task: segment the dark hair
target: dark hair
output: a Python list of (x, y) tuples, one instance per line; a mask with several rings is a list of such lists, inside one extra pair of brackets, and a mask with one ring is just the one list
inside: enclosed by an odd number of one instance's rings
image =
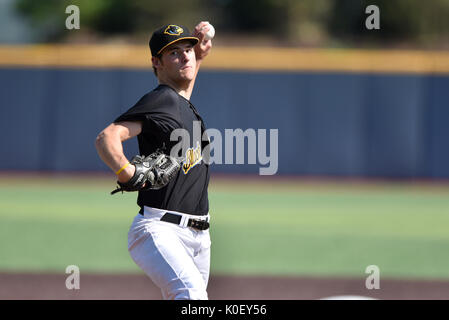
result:
[[(157, 70), (153, 65), (153, 71), (156, 77), (157, 77)], [(160, 54), (156, 55), (155, 57), (161, 60), (162, 56), (161, 52)]]

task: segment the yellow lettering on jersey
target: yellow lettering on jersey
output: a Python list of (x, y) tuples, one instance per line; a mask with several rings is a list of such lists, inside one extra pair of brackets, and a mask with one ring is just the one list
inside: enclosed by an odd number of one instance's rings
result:
[(198, 141), (197, 143), (197, 147), (195, 148), (189, 148), (186, 152), (186, 158), (182, 167), (185, 174), (187, 174), (190, 169), (192, 168), (202, 160), (201, 147)]

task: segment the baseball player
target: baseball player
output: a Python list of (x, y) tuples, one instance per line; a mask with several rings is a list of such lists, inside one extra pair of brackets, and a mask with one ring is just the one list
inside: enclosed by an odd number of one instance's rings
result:
[[(210, 263), (210, 251), (208, 186), (210, 174), (208, 164), (201, 160), (201, 152), (194, 153), (198, 158), (188, 170), (179, 170), (183, 165), (182, 161), (177, 166), (173, 158), (165, 156), (178, 141), (171, 141), (170, 136), (173, 130), (182, 128), (188, 131), (190, 136), (189, 146), (194, 149), (203, 148), (210, 142), (206, 141), (194, 141), (193, 123), (200, 121), (202, 133), (206, 130), (203, 121), (195, 108), (189, 100), (191, 96), (198, 71), (202, 62), (209, 52), (212, 46), (211, 40), (204, 37), (210, 26), (207, 22), (201, 22), (195, 28), (192, 34), (183, 26), (172, 24), (163, 26), (152, 34), (149, 44), (152, 56), (153, 68), (159, 83), (155, 89), (145, 95), (132, 107), (101, 132), (96, 138), (96, 148), (101, 159), (116, 173), (121, 191), (138, 191), (137, 203), (140, 208), (130, 227), (128, 235), (128, 250), (133, 260), (151, 279), (161, 290), (163, 299), (208, 299), (207, 291)], [(131, 162), (124, 156), (122, 142), (136, 136), (138, 140), (140, 156), (135, 157)], [(184, 165), (192, 161), (191, 154), (179, 155), (184, 158)], [(168, 162), (176, 171), (165, 173)], [(143, 158), (151, 154), (152, 158)]]

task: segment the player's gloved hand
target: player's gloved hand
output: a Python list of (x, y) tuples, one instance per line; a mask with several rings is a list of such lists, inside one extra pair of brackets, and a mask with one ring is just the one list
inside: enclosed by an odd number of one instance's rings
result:
[(165, 154), (159, 150), (146, 157), (139, 155), (134, 156), (130, 163), (135, 166), (135, 172), (133, 176), (130, 180), (124, 183), (117, 181), (119, 187), (111, 192), (111, 195), (121, 191), (128, 191), (128, 192), (144, 190), (157, 190), (167, 185), (176, 175), (180, 168), (180, 160)]

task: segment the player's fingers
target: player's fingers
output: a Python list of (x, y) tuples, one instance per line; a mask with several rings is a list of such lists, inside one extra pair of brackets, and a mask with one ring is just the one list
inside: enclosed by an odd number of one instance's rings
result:
[(212, 45), (212, 41), (211, 40), (207, 40), (207, 42), (203, 42), (204, 44), (204, 50), (209, 51), (207, 50), (211, 49)]
[(196, 31), (200, 32), (203, 28), (209, 25), (209, 22), (205, 21), (200, 22), (195, 28), (195, 32)]
[(206, 40), (208, 41), (204, 41), (200, 44), (200, 48), (203, 53), (207, 52), (211, 49), (212, 45), (212, 44), (211, 40)]
[(194, 34), (197, 35), (205, 35), (208, 31), (211, 28), (207, 26), (204, 27), (198, 30), (195, 30)]
[(195, 36), (199, 39), (199, 43), (203, 42), (205, 37), (205, 34), (200, 32), (197, 32), (193, 35)]
[(196, 25), (194, 29), (195, 32), (199, 32), (201, 30), (202, 26), (202, 24), (200, 23)]
[(200, 42), (204, 42), (203, 43), (210, 41), (211, 40), (206, 40), (205, 36), (208, 31), (210, 30), (209, 24), (198, 31), (195, 32), (194, 35), (199, 38)]

